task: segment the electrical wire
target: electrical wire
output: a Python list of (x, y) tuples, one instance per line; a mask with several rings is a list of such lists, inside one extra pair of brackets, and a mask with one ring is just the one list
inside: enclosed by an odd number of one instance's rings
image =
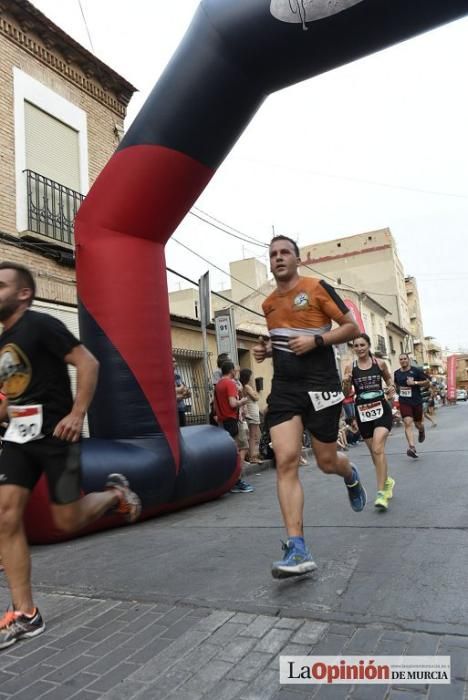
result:
[[(231, 305), (237, 306), (247, 311), (252, 314), (256, 315), (264, 319), (264, 315), (238, 302), (232, 300), (217, 292), (210, 291), (210, 293), (226, 301)], [(198, 287), (199, 287), (199, 283), (166, 266), (166, 270), (171, 273)]]
[[(269, 247), (269, 243), (263, 242), (259, 240), (255, 237), (245, 233), (234, 227), (229, 224), (227, 224), (219, 219), (199, 208), (194, 206), (193, 209), (203, 215), (208, 217), (225, 228), (229, 228), (241, 237), (241, 240), (245, 240), (245, 242), (253, 243), (259, 246), (267, 248)], [(203, 219), (201, 219), (206, 221), (206, 223), (212, 223)], [(224, 232), (229, 233), (228, 230)]]
[(235, 277), (225, 270), (221, 268), (211, 261), (193, 250), (189, 247), (177, 239), (173, 235), (170, 239), (175, 241), (179, 245), (194, 255), (199, 258), (212, 267), (251, 290), (257, 293), (266, 298), (267, 296), (258, 290), (258, 289), (251, 286), (245, 282)]
[(78, 4), (81, 12), (84, 23), (88, 37), (89, 41), (92, 51), (93, 54), (95, 54), (95, 51), (90, 32), (88, 25), (82, 5), (81, 0), (78, 0)]
[(261, 242), (248, 239), (235, 234), (216, 224), (207, 220), (190, 209), (189, 213), (196, 218), (213, 227), (235, 238), (251, 245), (255, 245), (264, 248), (268, 248), (268, 244)]

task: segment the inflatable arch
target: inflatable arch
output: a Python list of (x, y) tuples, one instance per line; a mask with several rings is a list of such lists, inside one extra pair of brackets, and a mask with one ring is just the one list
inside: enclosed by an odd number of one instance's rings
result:
[[(266, 97), (274, 91), (329, 70), (468, 14), (468, 0), (229, 0), (202, 0), (181, 44), (118, 149), (93, 185), (78, 213), (75, 228), (78, 296), (82, 340), (99, 359), (101, 368), (97, 392), (89, 414), (91, 437), (83, 443), (83, 484), (85, 492), (102, 489), (107, 473), (118, 470), (126, 474), (143, 501), (143, 518), (213, 498), (227, 491), (238, 476), (239, 467), (233, 442), (226, 432), (209, 426), (178, 428), (171, 357), (170, 323), (164, 245), (194, 203)], [(42, 479), (32, 497), (25, 524), (33, 542), (52, 542), (63, 538), (51, 522), (45, 485)], [(116, 517), (106, 518), (96, 524), (94, 530), (121, 524)]]

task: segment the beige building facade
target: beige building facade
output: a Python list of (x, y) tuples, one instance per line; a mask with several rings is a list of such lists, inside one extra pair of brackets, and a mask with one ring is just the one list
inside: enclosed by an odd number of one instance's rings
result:
[(430, 336), (426, 336), (424, 340), (427, 353), (427, 358), (426, 370), (433, 378), (441, 378), (446, 372), (446, 364), (444, 361), (442, 348), (439, 342), (434, 338)]
[(468, 354), (460, 354), (456, 356), (456, 384), (457, 388), (462, 388), (468, 391)]
[(390, 313), (389, 320), (405, 331), (407, 336), (405, 351), (412, 350), (409, 315), (403, 266), (398, 255), (395, 241), (389, 229), (386, 228), (302, 247), (300, 251), (304, 274), (306, 269), (317, 276), (322, 276), (338, 289), (345, 291), (349, 288), (362, 294), (368, 295), (384, 306)]
[(3, 0), (0, 18), (0, 148), (2, 166), (0, 170), (0, 258), (25, 263), (35, 274), (38, 287), (38, 299), (65, 314), (76, 313), (73, 224), (74, 216), (85, 194), (118, 145), (128, 102), (135, 89), (124, 79), (78, 44), (26, 0)]
[(410, 328), (413, 338), (414, 352), (414, 356), (417, 362), (424, 367), (427, 367), (429, 358), (427, 351), (422, 318), (420, 301), (416, 279), (413, 277), (406, 277), (405, 281), (409, 315), (410, 321)]

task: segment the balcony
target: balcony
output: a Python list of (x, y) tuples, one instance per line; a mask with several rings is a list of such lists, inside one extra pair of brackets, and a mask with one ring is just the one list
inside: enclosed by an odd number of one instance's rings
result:
[(54, 242), (60, 247), (74, 248), (74, 219), (85, 196), (40, 174), (30, 170), (25, 170), (27, 189), (27, 204), (28, 230), (22, 235), (27, 236), (31, 233)]

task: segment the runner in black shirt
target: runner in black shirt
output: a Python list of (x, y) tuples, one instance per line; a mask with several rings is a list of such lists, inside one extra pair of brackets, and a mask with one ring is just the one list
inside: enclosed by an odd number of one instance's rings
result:
[[(130, 523), (138, 518), (141, 508), (138, 496), (129, 490), (126, 478), (120, 474), (109, 475), (105, 492), (88, 494), (81, 499), (80, 456), (80, 439), (84, 419), (95, 390), (98, 373), (98, 363), (91, 353), (73, 336), (61, 322), (50, 316), (30, 310), (35, 293), (34, 279), (28, 269), (15, 263), (2, 262), (0, 266), (0, 322), (4, 325), (0, 340), (0, 385), (9, 400), (0, 421), (8, 416), (9, 424), (3, 439), (3, 449), (0, 458), (0, 553), (11, 594), (13, 609), (0, 619), (0, 649), (8, 647), (21, 638), (37, 636), (45, 629), (43, 619), (33, 601), (30, 577), (30, 557), (23, 525), (23, 516), (30, 494), (43, 472), (47, 476), (53, 520), (59, 529), (69, 532), (83, 528), (111, 509), (119, 510)], [(75, 365), (77, 372), (77, 393), (73, 400), (67, 364)]]
[(413, 423), (418, 430), (418, 442), (421, 443), (425, 441), (425, 432), (423, 410), (423, 399), (421, 393), (421, 389), (430, 386), (430, 381), (426, 374), (419, 368), (411, 365), (409, 355), (403, 352), (399, 357), (401, 369), (394, 372), (394, 380), (399, 396), (400, 411), (404, 422), (405, 434), (408, 444), (407, 455), (413, 458), (418, 458), (414, 438)]
[(343, 388), (345, 395), (349, 395), (354, 387), (356, 395), (356, 415), (359, 426), (360, 432), (371, 454), (376, 471), (377, 483), (377, 493), (374, 506), (381, 511), (386, 511), (388, 507), (388, 501), (393, 497), (394, 479), (388, 476), (388, 467), (385, 451), (385, 444), (391, 429), (393, 420), (390, 406), (385, 397), (382, 383), (383, 379), (389, 388), (389, 399), (393, 398), (395, 392), (390, 373), (386, 364), (383, 360), (373, 356), (370, 350), (371, 345), (369, 335), (362, 333), (352, 342), (357, 358), (353, 365), (346, 368), (344, 373)]

